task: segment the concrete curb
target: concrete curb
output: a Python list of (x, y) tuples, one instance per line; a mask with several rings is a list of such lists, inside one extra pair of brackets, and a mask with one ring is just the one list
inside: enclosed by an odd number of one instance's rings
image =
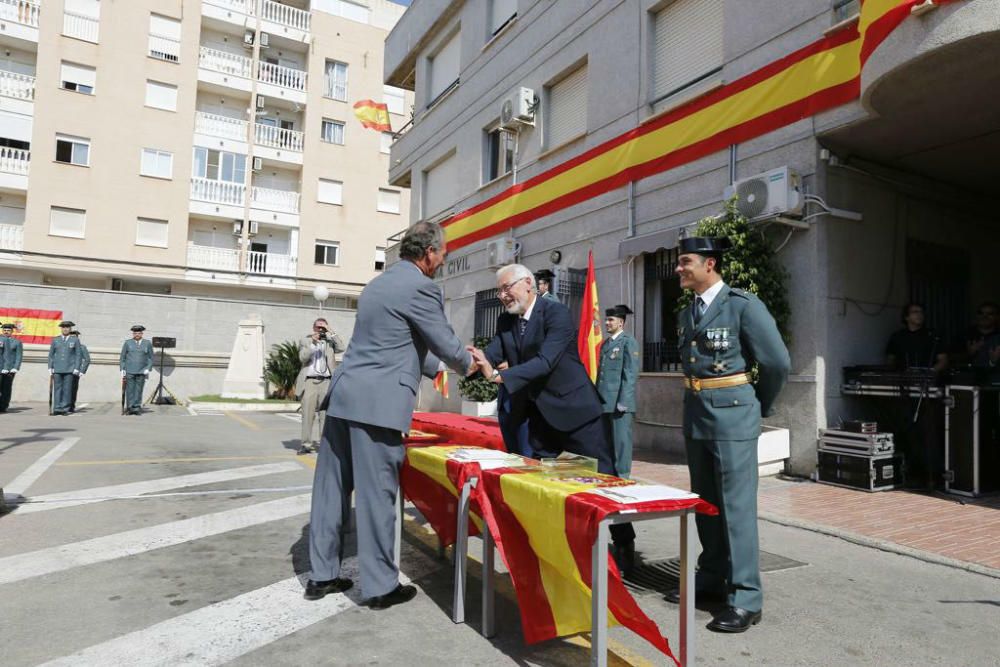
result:
[(201, 402), (189, 402), (187, 407), (195, 410), (214, 411), (243, 411), (266, 412), (296, 412), (299, 407), (299, 402), (273, 403)]
[(810, 531), (834, 537), (863, 546), (909, 557), (926, 562), (964, 570), (993, 578), (1000, 579), (1000, 570), (967, 561), (963, 561), (922, 550), (910, 548), (890, 541), (870, 537), (865, 535), (810, 522), (790, 518), (770, 513), (760, 513), (759, 519), (771, 523)]

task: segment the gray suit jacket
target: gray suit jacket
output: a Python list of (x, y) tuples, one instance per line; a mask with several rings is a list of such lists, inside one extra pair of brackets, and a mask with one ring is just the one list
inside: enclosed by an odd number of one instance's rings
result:
[[(303, 394), (306, 380), (311, 371), (312, 346), (313, 342), (311, 337), (306, 337), (299, 341), (299, 357), (302, 367), (297, 376), (295, 387), (295, 393), (297, 397), (301, 398)], [(335, 353), (343, 352), (345, 348), (342, 339), (334, 332), (330, 330), (325, 351), (325, 360), (331, 376), (336, 365)]]
[(328, 415), (356, 422), (393, 429), (404, 432), (409, 430), (421, 374), (431, 377), (436, 373), (439, 359), (464, 376), (472, 362), (472, 357), (446, 320), (441, 290), (411, 262), (403, 260), (396, 263), (366, 286), (360, 297), (354, 331), (347, 350), (331, 381)]

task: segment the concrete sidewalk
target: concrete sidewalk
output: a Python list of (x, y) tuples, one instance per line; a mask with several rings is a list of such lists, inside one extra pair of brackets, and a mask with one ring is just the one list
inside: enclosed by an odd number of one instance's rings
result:
[[(758, 496), (760, 519), (832, 535), (865, 545), (883, 549), (1000, 578), (1000, 496), (972, 499), (940, 493), (933, 494), (901, 490), (873, 493), (816, 483), (808, 480), (778, 477), (761, 478)], [(637, 450), (634, 455), (633, 476), (686, 489), (690, 484), (686, 465), (649, 450)]]

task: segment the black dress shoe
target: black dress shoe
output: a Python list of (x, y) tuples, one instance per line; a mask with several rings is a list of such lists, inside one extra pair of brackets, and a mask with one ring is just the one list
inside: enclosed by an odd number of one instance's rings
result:
[[(721, 592), (706, 590), (695, 590), (695, 602), (707, 602), (709, 601), (716, 602), (724, 600), (725, 596)], [(676, 604), (680, 604), (680, 587), (669, 589), (664, 596), (666, 601)]]
[(368, 602), (368, 606), (374, 610), (383, 610), (395, 605), (407, 602), (413, 599), (417, 593), (416, 586), (399, 584), (394, 590), (384, 595), (371, 598)]
[(349, 579), (343, 578), (336, 578), (331, 580), (318, 582), (311, 580), (308, 581), (304, 595), (304, 598), (308, 600), (318, 600), (331, 593), (340, 593), (348, 590), (353, 586), (353, 582)]
[(708, 629), (718, 632), (735, 633), (741, 633), (746, 631), (753, 625), (758, 624), (762, 619), (762, 611), (752, 612), (740, 608), (730, 607), (714, 617), (712, 622), (707, 625)]
[(618, 544), (612, 544), (612, 555), (621, 575), (627, 577), (633, 574), (635, 570), (635, 546), (634, 541), (629, 541)]

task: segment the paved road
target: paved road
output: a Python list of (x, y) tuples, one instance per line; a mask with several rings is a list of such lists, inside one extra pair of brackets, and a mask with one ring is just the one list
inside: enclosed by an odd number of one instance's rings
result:
[[(310, 604), (300, 597), (307, 570), (306, 532), (313, 457), (295, 457), (299, 424), (296, 415), (226, 413), (193, 415), (181, 408), (162, 407), (140, 418), (117, 416), (117, 405), (95, 405), (72, 417), (47, 417), (42, 406), (22, 406), (0, 417), (0, 481), (9, 496), (26, 500), (0, 522), (0, 665), (315, 665), (581, 665), (590, 655), (585, 636), (524, 647), (512, 589), (502, 576), (498, 592), (498, 637), (486, 641), (477, 632), (479, 620), (475, 580), (470, 586), (470, 625), (456, 626), (450, 622), (450, 568), (437, 557), (433, 539), (420, 515), (408, 509), (403, 544), (403, 571), (422, 591), (410, 604), (377, 613), (359, 605), (358, 590)], [(762, 523), (762, 547), (767, 553), (765, 621), (746, 636), (722, 636), (698, 630), (698, 665), (998, 665), (996, 631), (1000, 624), (1000, 580), (866, 548), (798, 529)], [(675, 643), (677, 610), (662, 600), (663, 579), (654, 577), (677, 552), (677, 527), (666, 523), (640, 526), (640, 548), (648, 562), (636, 599)], [(613, 629), (611, 665), (648, 665), (666, 662), (643, 641), (621, 629)], [(357, 567), (351, 544), (346, 568)]]

